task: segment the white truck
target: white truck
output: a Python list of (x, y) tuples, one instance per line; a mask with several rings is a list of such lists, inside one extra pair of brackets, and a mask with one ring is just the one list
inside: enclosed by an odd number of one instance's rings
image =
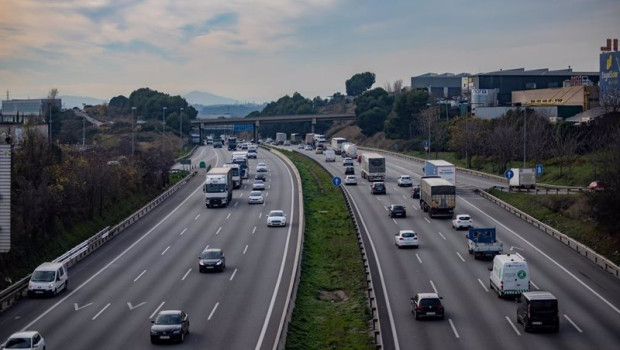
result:
[(357, 147), (355, 144), (351, 143), (344, 143), (342, 147), (342, 151), (344, 155), (344, 156), (352, 158), (357, 158)]
[(335, 157), (335, 152), (333, 149), (329, 149), (325, 151), (325, 161), (328, 162), (335, 162), (336, 158)]
[(490, 287), (496, 291), (499, 297), (510, 296), (518, 296), (524, 292), (530, 292), (530, 273), (528, 264), (522, 256), (518, 254), (503, 254), (501, 255), (496, 255), (493, 260), (493, 265), (489, 268), (490, 272)]
[(452, 184), (452, 185), (456, 186), (456, 167), (452, 164), (444, 160), (426, 160), (423, 168), (424, 172), (424, 176), (438, 176), (446, 180)]
[(211, 208), (215, 206), (222, 207), (227, 207), (232, 198), (232, 193), (234, 185), (233, 180), (233, 169), (229, 167), (217, 167), (209, 170), (209, 171), (206, 175), (205, 183), (203, 187), (203, 191), (205, 194), (205, 204), (207, 208)]
[(474, 255), (474, 260), (483, 257), (493, 257), (496, 255), (503, 253), (503, 243), (497, 240), (495, 228), (470, 228), (468, 233), (466, 236), (468, 239), (468, 249), (469, 253)]
[(512, 168), (513, 176), (509, 180), (509, 188), (528, 189), (535, 189), (536, 185), (536, 174), (533, 168)]
[(339, 137), (335, 137), (331, 139), (331, 147), (335, 152), (336, 155), (340, 155), (342, 151), (342, 145), (347, 142), (346, 138)]
[(287, 140), (287, 135), (286, 133), (278, 132), (276, 133), (275, 144), (278, 145), (283, 145), (286, 140)]
[(361, 177), (368, 180), (372, 182), (377, 181), (385, 181), (385, 176), (386, 168), (385, 157), (376, 153), (366, 152), (361, 155)]
[(224, 166), (223, 167), (230, 168), (233, 170), (232, 171), (233, 188), (237, 189), (241, 187), (243, 179), (242, 178), (241, 168), (240, 164), (232, 163), (226, 163), (222, 165)]

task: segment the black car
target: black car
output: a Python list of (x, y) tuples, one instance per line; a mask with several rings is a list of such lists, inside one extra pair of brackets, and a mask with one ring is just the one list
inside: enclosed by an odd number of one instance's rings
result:
[(189, 320), (188, 316), (184, 311), (178, 310), (163, 310), (159, 312), (152, 324), (150, 331), (150, 335), (151, 343), (158, 343), (163, 341), (170, 342), (184, 342), (185, 337), (189, 332)]
[(371, 182), (370, 188), (371, 194), (386, 194), (386, 188), (384, 183), (382, 182), (373, 182), (372, 184)]
[(346, 166), (344, 171), (345, 175), (354, 175), (355, 173), (354, 167), (352, 166)]
[(210, 248), (203, 251), (199, 257), (199, 272), (214, 271), (224, 271), (225, 267), (225, 257), (222, 249)]
[(441, 301), (442, 298), (435, 293), (417, 293), (411, 300), (411, 311), (414, 315), (416, 320), (425, 317), (444, 319), (445, 317), (445, 311)]
[(255, 180), (259, 180), (266, 181), (266, 177), (265, 173), (257, 173), (255, 176)]
[(413, 186), (412, 189), (411, 193), (411, 197), (415, 199), (419, 199), (420, 197), (420, 188), (418, 184), (417, 186)]
[(398, 217), (406, 217), (406, 210), (404, 206), (399, 204), (392, 204), (388, 209), (388, 214), (391, 218)]

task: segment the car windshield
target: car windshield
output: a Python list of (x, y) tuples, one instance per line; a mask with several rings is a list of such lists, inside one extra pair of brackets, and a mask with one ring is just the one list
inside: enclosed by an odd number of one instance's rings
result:
[(31, 281), (36, 282), (50, 282), (54, 281), (55, 277), (55, 272), (53, 271), (36, 271), (32, 274), (31, 279)]
[(17, 349), (32, 348), (32, 342), (31, 338), (12, 338), (7, 341), (7, 342), (4, 347), (4, 348), (9, 349)]
[(180, 324), (181, 320), (180, 315), (174, 314), (162, 314), (158, 315), (155, 321), (155, 324), (162, 325), (169, 325)]
[(269, 216), (274, 217), (281, 217), (283, 216), (283, 212), (271, 212), (269, 215)]
[(530, 303), (530, 307), (531, 311), (542, 312), (555, 312), (557, 309), (557, 301), (555, 300), (532, 300)]
[(420, 304), (420, 305), (425, 306), (437, 306), (441, 305), (441, 303), (439, 299), (431, 298), (424, 298), (426, 299), (421, 299)]
[(254, 191), (250, 193), (251, 198), (252, 197), (261, 196), (261, 192), (255, 191)]
[(216, 192), (226, 192), (226, 185), (224, 184), (206, 184), (206, 191), (211, 193)]
[(410, 177), (408, 176), (401, 176), (401, 180), (410, 180)]

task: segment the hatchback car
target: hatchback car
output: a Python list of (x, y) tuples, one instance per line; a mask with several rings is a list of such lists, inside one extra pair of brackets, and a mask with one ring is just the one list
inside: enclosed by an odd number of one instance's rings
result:
[(256, 172), (267, 172), (268, 170), (267, 166), (266, 164), (261, 162), (262, 163), (258, 163), (256, 168)]
[(255, 180), (267, 181), (266, 180), (266, 175), (263, 173), (257, 173), (255, 176)]
[(343, 162), (343, 166), (354, 166), (354, 162), (352, 158), (348, 157), (344, 158)]
[(346, 166), (344, 171), (345, 175), (354, 175), (355, 173), (355, 168), (352, 166)]
[(257, 159), (257, 154), (256, 150), (249, 150), (247, 154), (247, 158), (250, 159)]
[(357, 177), (354, 175), (347, 175), (344, 181), (345, 185), (357, 185)]
[(252, 190), (265, 190), (265, 185), (264, 181), (260, 180), (255, 180), (252, 186)]
[(298, 144), (297, 148), (300, 149), (304, 149), (304, 144), (300, 143), (301, 144)]
[(151, 343), (158, 343), (162, 341), (169, 341), (184, 342), (185, 337), (189, 332), (189, 319), (187, 314), (181, 310), (163, 310), (158, 313), (155, 319), (151, 321), (152, 323), (150, 334)]
[(271, 211), (270, 211), (267, 217), (267, 224), (269, 227), (276, 226), (286, 226), (286, 215), (283, 210), (273, 210)]
[(370, 186), (370, 190), (371, 194), (386, 194), (386, 188), (384, 183), (382, 182), (372, 182)]
[(401, 217), (405, 218), (406, 216), (406, 210), (404, 206), (399, 204), (393, 204), (388, 207), (388, 215), (392, 218), (397, 217)]
[(452, 225), (454, 229), (458, 230), (462, 228), (469, 229), (469, 228), (473, 228), (473, 222), (470, 216), (471, 215), (462, 214), (458, 214), (452, 221)]
[(0, 345), (0, 349), (36, 349), (38, 350), (45, 349), (45, 341), (43, 337), (36, 331), (24, 331), (12, 334), (6, 341), (5, 343)]
[(441, 302), (442, 297), (439, 297), (437, 293), (417, 293), (411, 300), (411, 311), (414, 315), (416, 320), (417, 320), (423, 317), (437, 318), (444, 319), (445, 317), (445, 311), (443, 306)]
[(308, 145), (305, 146), (305, 150), (307, 151), (311, 151), (313, 149), (312, 146), (308, 144)]
[(214, 248), (210, 248), (203, 250), (199, 257), (199, 272), (216, 271), (220, 271), (220, 272), (225, 270), (225, 258), (224, 253), (222, 249)]
[(264, 197), (260, 191), (251, 191), (248, 197), (248, 203), (251, 204), (263, 204), (264, 202)]
[(419, 240), (418, 235), (415, 231), (411, 230), (401, 230), (393, 236), (395, 240), (395, 244), (398, 248), (405, 247), (410, 247), (419, 248)]
[(408, 187), (413, 185), (413, 183), (412, 179), (410, 175), (402, 175), (398, 178), (397, 183), (399, 187)]

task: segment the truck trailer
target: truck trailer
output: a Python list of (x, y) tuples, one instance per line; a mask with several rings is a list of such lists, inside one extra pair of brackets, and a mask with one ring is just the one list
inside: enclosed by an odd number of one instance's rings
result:
[(381, 155), (376, 153), (366, 152), (361, 155), (361, 177), (368, 180), (372, 182), (377, 181), (385, 181), (385, 176), (386, 168), (385, 157)]
[(334, 151), (336, 155), (340, 155), (342, 151), (342, 145), (347, 142), (347, 139), (345, 138), (339, 137), (335, 137), (331, 139), (331, 147)]
[(509, 180), (509, 184), (510, 188), (527, 189), (535, 189), (536, 185), (536, 174), (533, 168), (512, 168), (513, 176)]
[(227, 207), (232, 198), (233, 185), (233, 169), (226, 167), (217, 167), (209, 170), (209, 171), (206, 175), (205, 183), (203, 187), (203, 191), (205, 194), (205, 204), (207, 208), (211, 208), (215, 206), (220, 207)]
[(355, 144), (351, 143), (344, 143), (342, 147), (342, 151), (345, 157), (348, 157), (356, 159), (357, 157), (357, 147)]
[(423, 211), (428, 213), (431, 218), (436, 216), (453, 217), (455, 206), (455, 197), (456, 187), (448, 181), (442, 178), (422, 178), (420, 185), (420, 207)]
[(286, 133), (278, 132), (276, 134), (275, 140), (275, 144), (278, 145), (283, 145), (284, 143), (287, 139), (287, 135)]
[(446, 180), (452, 184), (456, 186), (456, 167), (452, 164), (444, 160), (426, 160), (424, 166), (424, 176), (438, 176)]

